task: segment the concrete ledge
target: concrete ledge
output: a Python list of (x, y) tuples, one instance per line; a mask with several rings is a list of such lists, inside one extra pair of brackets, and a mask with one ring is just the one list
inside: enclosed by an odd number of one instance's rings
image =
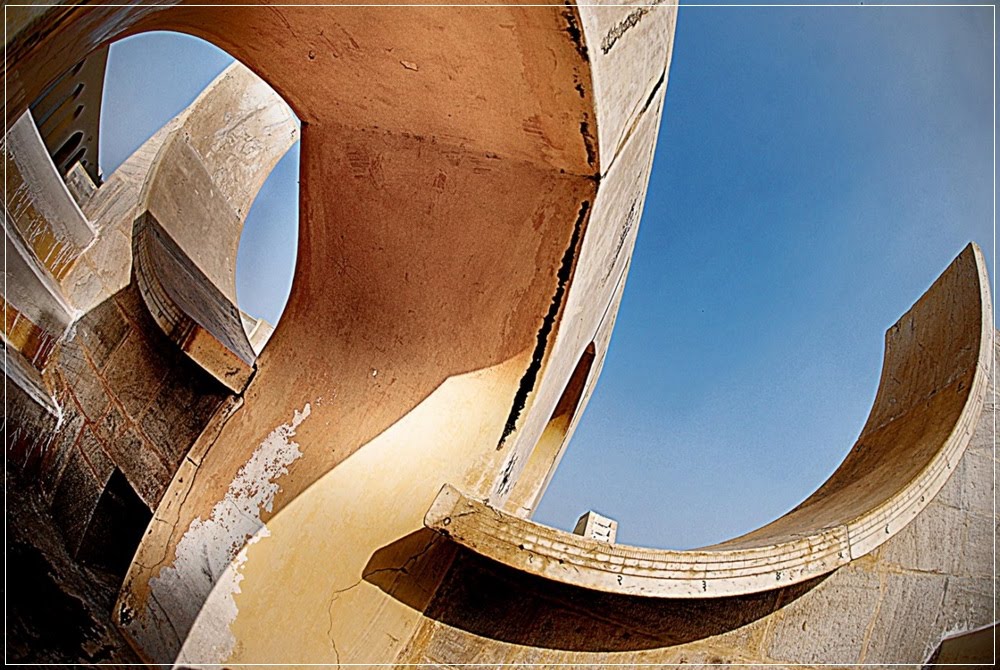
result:
[(965, 451), (984, 403), (992, 359), (992, 309), (984, 260), (980, 249), (971, 243), (908, 312), (886, 334), (886, 350), (881, 383), (868, 421), (852, 451), (831, 478), (796, 509), (760, 529), (721, 544), (690, 552), (610, 545), (522, 519), (470, 498), (446, 484), (425, 516), (425, 525), (474, 551), (513, 568), (564, 583), (611, 593), (667, 598), (692, 598), (729, 596), (772, 590), (825, 574), (876, 549), (911, 522), (943, 486)]
[(154, 320), (168, 337), (188, 356), (232, 391), (241, 392), (252, 375), (255, 355), (242, 329), (238, 310), (176, 244), (151, 213), (147, 212), (136, 221), (133, 236), (133, 266), (140, 293)]

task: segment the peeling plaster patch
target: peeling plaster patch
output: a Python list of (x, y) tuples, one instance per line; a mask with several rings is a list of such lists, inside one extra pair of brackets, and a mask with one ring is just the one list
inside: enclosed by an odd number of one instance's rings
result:
[(214, 589), (206, 601), (179, 654), (176, 663), (191, 665), (202, 663), (221, 663), (231, 656), (237, 641), (229, 627), (239, 614), (234, 595), (241, 592), (240, 584), (244, 578), (242, 570), (247, 560), (248, 548), (262, 539), (271, 536), (266, 524), (251, 538), (245, 544), (218, 580)]
[[(557, 276), (557, 287), (541, 327), (536, 336), (536, 343), (531, 361), (521, 380), (503, 432), (496, 449), (502, 449), (507, 438), (515, 431), (519, 417), (526, 404), (528, 396), (534, 388), (548, 342), (548, 338), (562, 305), (563, 298), (574, 268), (578, 248), (586, 218), (590, 208), (590, 201), (584, 200), (581, 205), (569, 244), (564, 253)], [(507, 484), (502, 480), (498, 488), (498, 493), (502, 493)]]
[[(164, 640), (165, 629), (161, 625), (153, 634), (159, 638), (143, 645), (161, 662), (172, 662), (203, 608), (202, 624), (184, 648), (184, 656), (192, 655), (197, 662), (210, 662), (208, 655), (221, 660), (229, 656), (235, 641), (228, 626), (238, 616), (234, 595), (240, 592), (241, 569), (247, 558), (248, 548), (270, 534), (260, 518), (261, 510), (272, 511), (274, 498), (280, 488), (275, 480), (288, 472), (288, 466), (302, 456), (298, 443), (291, 441), (298, 427), (312, 412), (308, 402), (301, 412), (296, 410), (290, 423), (278, 426), (265, 438), (237, 474), (222, 500), (214, 506), (208, 521), (196, 517), (177, 545), (174, 562), (149, 582), (150, 598), (147, 602), (147, 620), (166, 618), (175, 640)], [(194, 638), (212, 642), (206, 646)]]

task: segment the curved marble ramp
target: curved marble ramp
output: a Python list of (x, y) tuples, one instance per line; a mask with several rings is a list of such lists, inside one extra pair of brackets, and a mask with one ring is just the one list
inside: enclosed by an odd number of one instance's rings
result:
[(446, 484), (425, 516), (425, 525), (475, 552), (516, 569), (564, 583), (610, 593), (669, 598), (717, 597), (759, 592), (798, 583), (827, 573), (875, 549), (907, 525), (941, 489), (965, 450), (983, 406), (992, 359), (992, 311), (985, 263), (980, 248), (971, 243), (900, 320), (887, 331), (882, 375), (873, 408), (857, 442), (837, 471), (813, 494), (789, 513), (760, 529), (717, 545), (690, 551), (661, 550), (602, 543), (516, 517), (469, 498)]

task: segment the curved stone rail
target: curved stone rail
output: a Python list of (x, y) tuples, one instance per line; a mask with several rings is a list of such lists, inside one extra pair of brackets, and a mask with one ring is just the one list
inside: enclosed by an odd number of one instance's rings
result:
[(724, 543), (692, 551), (659, 550), (602, 543), (513, 516), (466, 496), (451, 486), (445, 486), (425, 516), (426, 526), (485, 556), (522, 571), (569, 584), (611, 593), (670, 598), (716, 597), (760, 592), (797, 583), (825, 574), (877, 548), (907, 525), (941, 489), (965, 450), (983, 406), (992, 358), (992, 310), (984, 259), (979, 248), (971, 243), (906, 314), (887, 331), (883, 372), (874, 405), (860, 437), (838, 470), (811, 496), (786, 515), (757, 530)]
[[(243, 225), (253, 200), (274, 166), (298, 137), (297, 121), (282, 99), (250, 70), (235, 62), (219, 75), (179, 118), (179, 123), (159, 149), (142, 190), (138, 216), (133, 231), (133, 253), (135, 272), (142, 297), (157, 324), (189, 357), (234, 392), (242, 392), (254, 370), (256, 354), (243, 327), (236, 296), (236, 256)], [(185, 188), (191, 184), (197, 185), (193, 193)]]

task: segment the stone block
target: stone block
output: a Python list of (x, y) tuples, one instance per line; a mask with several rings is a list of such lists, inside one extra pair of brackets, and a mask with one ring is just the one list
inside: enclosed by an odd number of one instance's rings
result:
[(967, 448), (967, 453), (975, 453), (992, 457), (996, 454), (994, 447), (993, 423), (996, 411), (995, 405), (992, 404), (992, 393), (987, 396), (979, 422)]
[(595, 540), (611, 544), (615, 543), (618, 523), (616, 521), (592, 511), (588, 511), (579, 517), (573, 530), (574, 534), (580, 535)]
[(84, 535), (94, 510), (107, 482), (100, 480), (91, 468), (80, 449), (73, 449), (55, 493), (51, 510), (54, 518), (66, 538), (70, 553), (75, 554)]
[(88, 463), (99, 481), (106, 482), (115, 469), (115, 465), (105, 450), (103, 445), (97, 434), (89, 425), (84, 425), (78, 443), (78, 447), (85, 457)]
[(115, 402), (110, 402), (108, 408), (105, 413), (96, 424), (96, 430), (102, 441), (106, 444), (110, 444), (126, 427), (128, 421), (124, 413), (124, 409)]
[(156, 397), (163, 379), (167, 371), (161, 359), (140, 334), (132, 330), (111, 357), (105, 370), (105, 379), (109, 388), (124, 408), (127, 415), (134, 420), (138, 419)]
[(176, 465), (183, 458), (209, 421), (221, 402), (223, 395), (219, 391), (219, 385), (213, 381), (203, 383), (200, 377), (208, 375), (199, 370), (188, 370), (185, 365), (180, 371), (171, 370), (166, 377), (154, 402), (142, 417), (140, 425), (145, 435), (168, 463)]
[(81, 341), (89, 353), (92, 361), (99, 370), (103, 370), (111, 355), (124, 339), (129, 330), (129, 325), (122, 316), (114, 301), (108, 299), (88, 313), (77, 325), (77, 339)]
[(69, 402), (59, 402), (64, 412), (63, 422), (53, 439), (43, 461), (39, 480), (39, 484), (44, 500), (51, 500), (70, 454), (80, 435), (84, 422), (84, 416), (70, 399)]
[(103, 415), (107, 408), (109, 400), (108, 394), (97, 371), (91, 363), (83, 349), (75, 342), (70, 342), (59, 350), (58, 368), (64, 385), (68, 388), (76, 404), (89, 421), (95, 422)]
[[(993, 575), (994, 545), (994, 529), (996, 520), (991, 516), (970, 515), (965, 518), (964, 539), (962, 545), (950, 545), (944, 544), (928, 546), (940, 548), (937, 553), (946, 553), (957, 554), (959, 568), (955, 570), (953, 574), (962, 576), (981, 577)], [(962, 547), (957, 552), (954, 547)]]
[(887, 573), (885, 577), (885, 583), (878, 613), (865, 651), (864, 662), (882, 664), (894, 663), (919, 664), (924, 662), (937, 645), (943, 634), (939, 619), (948, 577), (932, 574), (901, 574)]
[(975, 452), (966, 452), (962, 460), (963, 474), (961, 492), (961, 507), (975, 515), (984, 516), (992, 516), (994, 512), (994, 483), (993, 479), (995, 463), (991, 454), (979, 451)]
[(819, 663), (852, 664), (858, 662), (861, 648), (879, 600), (880, 579), (867, 563), (854, 563), (839, 570), (811, 591), (786, 606), (774, 619), (773, 627), (766, 636), (762, 647), (766, 656), (777, 661), (795, 663)]
[[(132, 325), (134, 329), (146, 334), (159, 334), (166, 342), (166, 336), (162, 334), (152, 317), (134, 281), (128, 286), (115, 294), (114, 300), (124, 316)], [(131, 236), (128, 242), (131, 246)]]
[(934, 502), (955, 508), (963, 508), (963, 488), (968, 477), (968, 469), (967, 462), (971, 453), (967, 450), (963, 457), (956, 466), (954, 471), (939, 492), (934, 496), (933, 501)]
[(941, 574), (956, 574), (966, 559), (957, 552), (944, 550), (936, 551), (929, 548), (936, 547), (962, 547), (964, 533), (963, 528), (966, 515), (962, 510), (942, 504), (935, 499), (908, 525), (882, 547), (879, 554), (882, 560), (909, 570), (916, 570)]
[(967, 631), (992, 623), (993, 617), (994, 578), (990, 577), (949, 577), (937, 624), (938, 628), (948, 634)]
[(134, 427), (130, 426), (118, 435), (107, 447), (115, 463), (125, 476), (129, 483), (151, 510), (155, 508), (172, 476), (172, 472), (167, 469), (153, 446), (142, 438)]

